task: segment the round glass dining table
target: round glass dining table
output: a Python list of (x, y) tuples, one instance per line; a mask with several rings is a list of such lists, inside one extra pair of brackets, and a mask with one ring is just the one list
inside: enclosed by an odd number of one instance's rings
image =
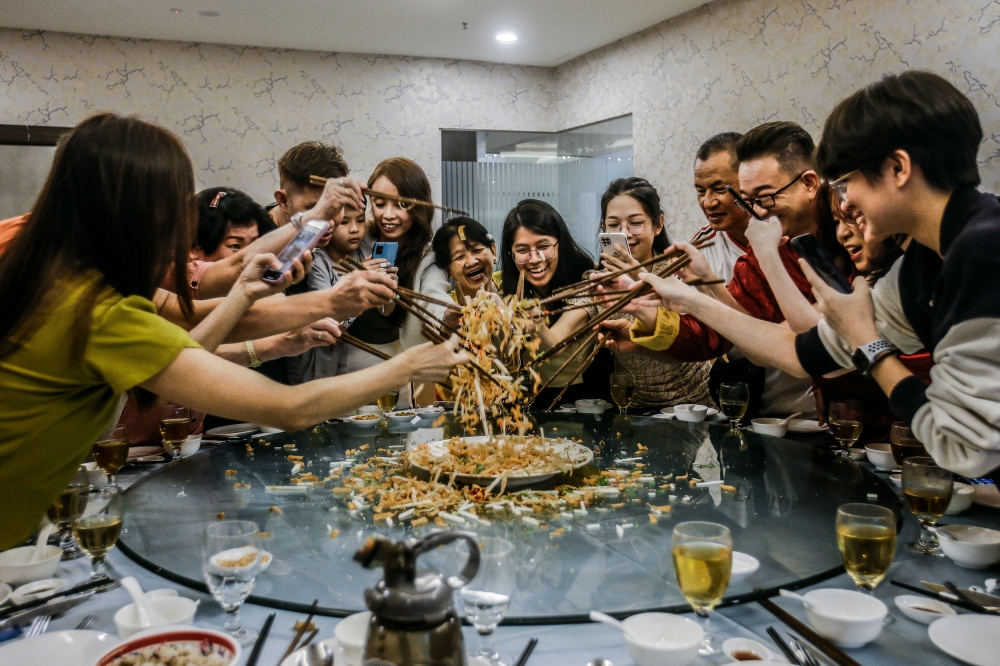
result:
[[(672, 528), (681, 521), (698, 520), (725, 524), (732, 531), (734, 550), (751, 556), (760, 564), (756, 571), (732, 579), (722, 604), (740, 603), (773, 595), (777, 589), (805, 587), (843, 572), (833, 530), (837, 506), (849, 502), (873, 502), (899, 511), (895, 492), (886, 482), (849, 459), (836, 456), (827, 448), (748, 432), (731, 433), (726, 426), (635, 416), (540, 413), (532, 415), (548, 436), (573, 437), (595, 451), (593, 465), (600, 469), (640, 470), (648, 481), (577, 515), (568, 512), (537, 525), (518, 519), (467, 522), (454, 527), (515, 542), (510, 566), (516, 570), (517, 587), (504, 623), (530, 624), (587, 621), (591, 609), (620, 616), (646, 611), (689, 612), (676, 583), (671, 554)], [(439, 529), (433, 522), (418, 528), (373, 520), (372, 508), (352, 512), (343, 495), (333, 492), (340, 477), (302, 488), (289, 484), (296, 462), (323, 479), (330, 468), (362, 463), (367, 457), (402, 448), (411, 437), (434, 435), (432, 419), (415, 424), (367, 427), (339, 421), (297, 432), (253, 436), (211, 448), (169, 464), (137, 481), (125, 494), (125, 522), (118, 546), (131, 558), (163, 577), (204, 591), (201, 570), (204, 527), (219, 520), (253, 520), (260, 526), (273, 561), (259, 576), (250, 602), (304, 613), (318, 599), (318, 614), (342, 616), (364, 610), (363, 590), (374, 585), (382, 572), (363, 569), (351, 558), (366, 538), (376, 533), (400, 540)], [(421, 557), (421, 565), (456, 574), (465, 555), (457, 548), (436, 550)], [(458, 435), (458, 425), (448, 415), (436, 434)]]

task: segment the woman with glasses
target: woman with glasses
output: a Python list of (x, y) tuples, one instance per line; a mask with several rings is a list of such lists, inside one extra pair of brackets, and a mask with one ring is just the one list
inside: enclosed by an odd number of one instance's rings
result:
[[(517, 294), (520, 275), (524, 275), (523, 298), (545, 298), (556, 289), (581, 281), (587, 272), (594, 269), (593, 259), (573, 238), (560, 214), (549, 204), (541, 200), (528, 199), (522, 201), (507, 215), (502, 232), (502, 295)], [(569, 403), (582, 398), (610, 398), (608, 352), (601, 350), (591, 364), (564, 393), (562, 400)], [(552, 347), (585, 322), (588, 316), (586, 309), (580, 308), (548, 318), (538, 315), (536, 332), (541, 340), (541, 350)], [(532, 403), (534, 409), (546, 409), (575, 374), (588, 355), (588, 350), (576, 356), (574, 362), (560, 372)], [(549, 379), (577, 348), (577, 344), (545, 360), (538, 369), (544, 381)], [(546, 309), (552, 312), (577, 300), (569, 299), (546, 304)]]
[[(612, 271), (634, 266), (662, 254), (670, 244), (664, 225), (664, 215), (657, 190), (645, 179), (634, 177), (617, 179), (610, 183), (601, 200), (601, 229), (608, 233), (624, 233), (628, 241), (628, 254), (623, 253), (625, 247), (601, 255), (602, 267)], [(631, 406), (638, 409), (647, 409), (687, 403), (714, 405), (709, 392), (708, 381), (712, 366), (711, 362), (667, 363), (661, 357), (653, 358), (643, 353), (644, 347), (622, 345), (614, 356), (616, 369), (624, 369), (634, 377), (636, 388)], [(665, 259), (645, 269), (653, 272), (663, 269), (669, 262)], [(632, 315), (622, 312), (611, 318), (635, 321)], [(598, 307), (588, 308), (588, 315), (597, 315)], [(635, 280), (639, 269), (630, 274)]]

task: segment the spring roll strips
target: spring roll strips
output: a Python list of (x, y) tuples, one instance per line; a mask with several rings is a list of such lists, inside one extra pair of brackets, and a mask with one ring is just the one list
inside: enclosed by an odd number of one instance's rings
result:
[(459, 366), (452, 374), (450, 378), (455, 397), (454, 414), (467, 432), (472, 433), (481, 425), (488, 436), (492, 436), (491, 424), (495, 422), (503, 433), (516, 432), (523, 435), (531, 426), (526, 413), (528, 394), (526, 383), (531, 383), (534, 390), (540, 385), (540, 379), (536, 371), (521, 372), (524, 362), (536, 358), (541, 340), (530, 333), (533, 323), (528, 313), (538, 302), (531, 300), (516, 301), (515, 297), (509, 296), (502, 299), (494, 295), (482, 293), (462, 306), (461, 333), (470, 343), (475, 359), (480, 366), (491, 369), (491, 374), (501, 386), (488, 381), (481, 381), (476, 372), (468, 366)]

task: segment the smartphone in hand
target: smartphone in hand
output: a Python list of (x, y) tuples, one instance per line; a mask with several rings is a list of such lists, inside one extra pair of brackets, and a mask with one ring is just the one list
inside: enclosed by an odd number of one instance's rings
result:
[(373, 250), (372, 259), (379, 259), (387, 262), (390, 267), (394, 265), (398, 250), (398, 242), (376, 242)]
[(605, 232), (599, 234), (598, 238), (599, 244), (601, 248), (601, 252), (613, 255), (617, 252), (615, 245), (623, 247), (630, 257), (631, 255), (627, 236), (621, 232), (609, 233)]
[(295, 237), (281, 252), (277, 258), (281, 265), (280, 269), (268, 268), (261, 279), (272, 283), (279, 281), (284, 274), (290, 270), (295, 259), (300, 259), (305, 252), (314, 248), (321, 237), (329, 228), (329, 223), (324, 220), (313, 220), (304, 225)]
[(812, 268), (827, 284), (841, 293), (848, 294), (852, 292), (851, 285), (843, 274), (829, 258), (820, 246), (816, 237), (811, 234), (804, 234), (791, 239), (790, 243), (799, 256), (807, 261)]

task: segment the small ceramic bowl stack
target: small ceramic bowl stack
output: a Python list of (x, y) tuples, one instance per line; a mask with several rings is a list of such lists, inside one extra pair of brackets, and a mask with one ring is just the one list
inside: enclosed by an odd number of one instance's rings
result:
[(688, 422), (703, 422), (708, 415), (708, 407), (696, 404), (679, 404), (674, 406), (673, 412), (677, 420)]
[(878, 470), (885, 471), (891, 471), (898, 468), (893, 457), (888, 443), (876, 443), (872, 444), (868, 444), (865, 449), (868, 459)]

